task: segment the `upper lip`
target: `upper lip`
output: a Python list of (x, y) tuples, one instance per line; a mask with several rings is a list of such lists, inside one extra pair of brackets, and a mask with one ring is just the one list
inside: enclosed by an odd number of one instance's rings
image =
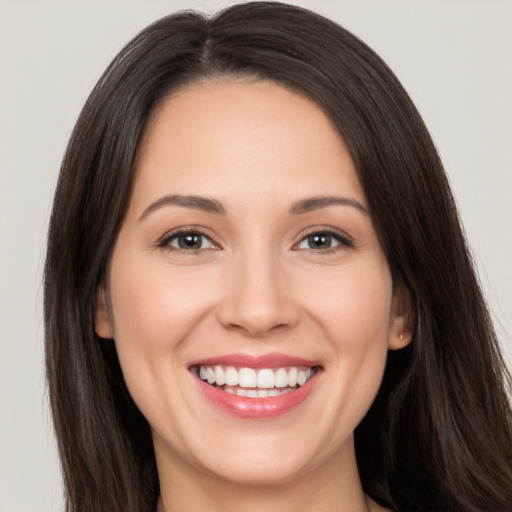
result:
[(279, 353), (272, 353), (261, 355), (256, 355), (237, 353), (210, 357), (205, 359), (198, 360), (190, 363), (189, 367), (206, 366), (213, 366), (217, 365), (222, 366), (245, 367), (257, 369), (268, 368), (291, 367), (309, 367), (320, 366), (318, 361), (306, 359)]

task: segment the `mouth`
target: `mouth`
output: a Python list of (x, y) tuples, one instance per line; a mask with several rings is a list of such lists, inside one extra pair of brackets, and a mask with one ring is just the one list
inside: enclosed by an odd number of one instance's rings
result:
[(202, 381), (215, 388), (227, 393), (238, 396), (256, 399), (261, 398), (275, 397), (296, 391), (311, 379), (318, 367), (304, 367), (298, 366), (271, 368), (259, 368), (214, 365), (200, 365), (192, 369)]
[(241, 418), (257, 420), (276, 417), (285, 413), (305, 402), (323, 373), (323, 367), (316, 362), (278, 354), (270, 354), (262, 356), (233, 355), (213, 358), (192, 363), (189, 369), (203, 396), (219, 410)]

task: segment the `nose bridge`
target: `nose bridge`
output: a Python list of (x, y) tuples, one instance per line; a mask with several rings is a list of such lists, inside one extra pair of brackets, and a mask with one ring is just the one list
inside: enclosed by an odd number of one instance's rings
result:
[(235, 251), (232, 262), (227, 269), (226, 287), (220, 311), (220, 320), (226, 327), (235, 328), (253, 336), (261, 336), (272, 330), (292, 326), (298, 318), (298, 313), (286, 285), (286, 278), (282, 262), (275, 250), (270, 244), (258, 243), (239, 251)]

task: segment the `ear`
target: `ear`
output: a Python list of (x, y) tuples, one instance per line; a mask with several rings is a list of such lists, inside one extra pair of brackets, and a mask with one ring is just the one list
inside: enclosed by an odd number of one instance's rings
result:
[(393, 293), (389, 333), (389, 339), (388, 346), (389, 350), (397, 350), (405, 347), (410, 343), (414, 335), (415, 317), (415, 313), (410, 293), (404, 285), (396, 283)]
[(98, 288), (96, 300), (95, 327), (95, 331), (98, 336), (105, 339), (109, 339), (113, 338), (113, 328), (111, 319), (111, 315), (108, 303), (105, 287), (101, 284)]

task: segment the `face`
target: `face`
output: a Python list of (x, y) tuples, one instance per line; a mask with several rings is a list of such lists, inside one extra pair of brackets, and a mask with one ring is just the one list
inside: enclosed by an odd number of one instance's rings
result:
[(114, 338), (125, 379), (131, 395), (151, 426), (158, 463), (181, 468), (182, 474), (200, 472), (239, 482), (284, 482), (316, 470), (353, 464), (353, 431), (370, 407), (380, 385), (388, 349), (401, 347), (408, 339), (401, 300), (394, 294), (390, 271), (372, 223), (364, 195), (347, 148), (321, 109), (304, 97), (271, 83), (225, 80), (191, 86), (171, 96), (152, 117), (141, 146), (131, 200), (112, 254), (108, 280), (99, 292), (96, 328), (100, 336)]

